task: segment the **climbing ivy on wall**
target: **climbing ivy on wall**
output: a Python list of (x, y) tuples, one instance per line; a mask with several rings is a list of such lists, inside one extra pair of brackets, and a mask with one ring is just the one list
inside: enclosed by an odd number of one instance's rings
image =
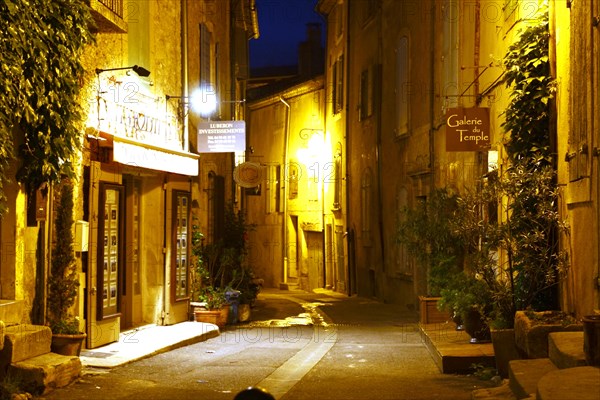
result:
[(550, 163), (550, 158), (552, 153), (550, 131), (550, 103), (554, 96), (555, 90), (554, 82), (550, 72), (549, 53), (550, 38), (548, 18), (548, 14), (544, 11), (538, 21), (523, 31), (518, 41), (511, 45), (505, 57), (504, 62), (506, 70), (504, 81), (511, 90), (511, 101), (505, 112), (505, 120), (503, 127), (509, 135), (505, 147), (512, 162), (526, 161), (532, 154), (542, 157), (545, 162)]
[(17, 180), (36, 188), (43, 182), (58, 182), (62, 175), (73, 176), (72, 159), (80, 147), (80, 127), (82, 112), (78, 98), (83, 72), (80, 56), (85, 45), (94, 40), (90, 28), (92, 21), (87, 2), (76, 0), (0, 0), (0, 52), (1, 56), (0, 71), (0, 109), (0, 215), (6, 211), (4, 186), (9, 163), (18, 155), (21, 159), (21, 166), (17, 173)]
[(551, 309), (556, 307), (556, 286), (567, 268), (566, 255), (559, 247), (558, 237), (560, 232), (567, 232), (567, 226), (561, 219), (557, 208), (559, 192), (556, 180), (554, 134), (551, 127), (551, 107), (555, 92), (555, 84), (551, 75), (549, 57), (550, 36), (547, 11), (524, 30), (518, 40), (509, 49), (504, 59), (506, 71), (504, 82), (511, 91), (511, 99), (505, 113), (505, 121), (503, 125), (507, 135), (504, 145), (509, 159), (509, 164), (503, 177), (503, 188), (509, 200), (505, 215), (506, 243), (509, 260), (515, 308), (520, 309), (529, 305), (535, 309)]

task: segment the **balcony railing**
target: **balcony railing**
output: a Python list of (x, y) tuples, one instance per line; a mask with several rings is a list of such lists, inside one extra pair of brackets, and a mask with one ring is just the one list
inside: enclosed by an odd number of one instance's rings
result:
[(108, 10), (112, 12), (122, 19), (123, 19), (124, 16), (123, 11), (123, 0), (98, 0), (99, 3), (105, 6)]
[(123, 33), (127, 32), (127, 22), (125, 21), (124, 8), (124, 0), (88, 0), (96, 25), (96, 29), (100, 32), (110, 32)]

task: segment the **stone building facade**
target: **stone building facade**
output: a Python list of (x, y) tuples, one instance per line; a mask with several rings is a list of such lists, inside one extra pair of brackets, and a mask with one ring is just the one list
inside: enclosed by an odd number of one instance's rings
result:
[[(234, 203), (238, 194), (233, 183), (234, 153), (199, 154), (197, 137), (199, 124), (206, 121), (239, 120), (244, 119), (243, 102), (248, 69), (248, 40), (259, 35), (254, 1), (147, 1), (99, 0), (88, 3), (94, 20), (95, 42), (86, 48), (81, 61), (85, 70), (80, 101), (86, 117), (81, 133), (83, 145), (78, 158), (75, 197), (75, 246), (80, 285), (74, 312), (80, 321), (80, 329), (87, 334), (87, 347), (92, 348), (118, 340), (121, 331), (147, 324), (170, 324), (189, 320), (191, 235), (195, 224), (210, 241), (227, 204)], [(16, 308), (9, 323), (30, 323), (36, 296), (41, 296), (47, 277), (49, 253), (54, 240), (52, 228), (53, 209), (51, 188), (35, 204), (47, 212), (31, 225), (27, 222), (28, 199), (25, 190), (13, 182), (7, 189), (9, 212), (2, 218), (0, 232), (2, 239), (1, 297)], [(216, 99), (216, 109), (207, 115), (192, 110), (192, 100), (198, 88), (209, 88), (201, 93), (202, 100)]]

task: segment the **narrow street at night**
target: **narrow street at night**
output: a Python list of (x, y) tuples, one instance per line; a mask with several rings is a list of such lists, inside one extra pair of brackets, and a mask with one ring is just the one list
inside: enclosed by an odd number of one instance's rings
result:
[(300, 291), (281, 291), (269, 289), (259, 295), (250, 323), (226, 326), (218, 337), (151, 357), (116, 368), (103, 370), (86, 367), (82, 379), (67, 387), (54, 390), (42, 398), (67, 400), (84, 399), (233, 399), (236, 393), (250, 385), (268, 389), (277, 399), (328, 399), (470, 399), (472, 390), (493, 385), (472, 375), (442, 374), (421, 339), (415, 313), (402, 309), (398, 306), (358, 297), (347, 297), (327, 291), (312, 293)]
[(252, 390), (271, 400), (431, 400), (600, 400), (600, 0), (0, 0), (0, 400), (154, 400), (256, 400)]

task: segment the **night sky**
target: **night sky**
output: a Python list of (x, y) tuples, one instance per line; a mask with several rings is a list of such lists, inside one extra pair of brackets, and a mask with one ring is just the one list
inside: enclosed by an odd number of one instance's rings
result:
[(256, 0), (257, 5), (260, 37), (256, 39), (250, 40), (250, 64), (252, 68), (270, 66), (297, 65), (298, 51), (298, 44), (306, 39), (306, 24), (312, 22), (321, 23), (323, 30), (323, 40), (325, 35), (325, 21), (322, 16), (314, 11), (317, 0)]

